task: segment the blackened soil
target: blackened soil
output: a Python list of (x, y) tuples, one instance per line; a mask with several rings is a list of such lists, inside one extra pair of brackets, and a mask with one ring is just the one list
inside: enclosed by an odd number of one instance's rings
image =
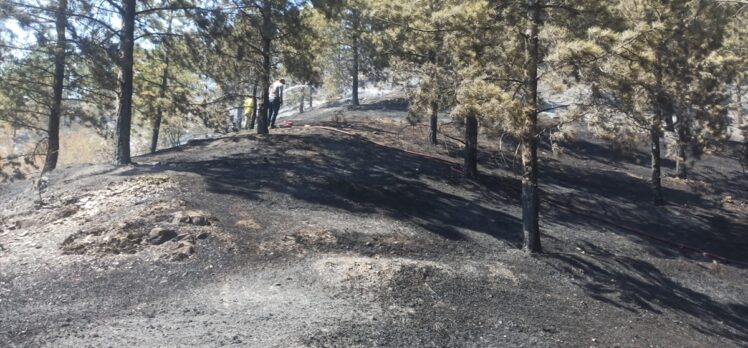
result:
[[(495, 140), (482, 138), (481, 177), (473, 181), (460, 178), (459, 144), (445, 138), (437, 148), (426, 144), (422, 129), (390, 116), (376, 120), (376, 105), (347, 112), (347, 123), (308, 121), (312, 126), (279, 130), (266, 137), (245, 133), (221, 139), (201, 141), (136, 159), (136, 167), (65, 168), (50, 177), (47, 208), (35, 209), (29, 183), (17, 182), (0, 190), (3, 229), (0, 235), (0, 346), (118, 346), (374, 347), (506, 347), (613, 346), (630, 347), (740, 347), (748, 343), (748, 178), (730, 155), (710, 156), (695, 164), (691, 180), (665, 179), (667, 206), (650, 205), (647, 158), (643, 151), (621, 156), (599, 141), (585, 137), (565, 145), (565, 155), (555, 157), (546, 146), (541, 151), (543, 255), (529, 256), (520, 251), (521, 231), (517, 176), (512, 145), (499, 152)], [(194, 253), (179, 259), (167, 257), (180, 247), (173, 241), (157, 247), (141, 244), (124, 254), (64, 255), (61, 242), (93, 224), (110, 225), (135, 219), (148, 226), (164, 225), (194, 234)], [(212, 218), (210, 229), (168, 225), (168, 215), (186, 209), (203, 212)], [(100, 212), (89, 204), (69, 214), (60, 214), (84, 197), (107, 197)], [(121, 183), (156, 177), (160, 180), (105, 194)], [(316, 127), (323, 124), (349, 133)]]

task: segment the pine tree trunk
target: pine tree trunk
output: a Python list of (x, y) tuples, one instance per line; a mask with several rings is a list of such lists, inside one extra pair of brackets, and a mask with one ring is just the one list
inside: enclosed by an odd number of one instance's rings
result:
[[(160, 135), (160, 130), (163, 118), (163, 107), (161, 103), (164, 98), (165, 100), (168, 89), (169, 70), (171, 54), (166, 51), (164, 61), (164, 69), (163, 69), (161, 82), (159, 86), (159, 97), (161, 100), (158, 104), (156, 115), (152, 123), (152, 132), (150, 149), (150, 153), (155, 153), (157, 149)], [(168, 23), (168, 27), (167, 31), (169, 35), (172, 33), (172, 25), (173, 17), (170, 17)], [(163, 42), (167, 43), (168, 41)]]
[(113, 162), (116, 165), (126, 165), (131, 163), (130, 150), (130, 138), (132, 111), (133, 83), (133, 61), (134, 39), (134, 32), (136, 12), (136, 0), (122, 0), (122, 27), (120, 41), (120, 68), (119, 97), (118, 116), (115, 133), (115, 141), (114, 148), (115, 152)]
[(56, 167), (59, 155), (59, 141), (60, 129), (61, 109), (64, 80), (66, 37), (65, 33), (67, 21), (67, 0), (59, 0), (56, 15), (56, 30), (57, 40), (55, 49), (54, 62), (55, 69), (54, 74), (52, 105), (48, 122), (48, 147), (43, 170), (44, 173), (54, 170)]
[(537, 140), (538, 92), (538, 68), (540, 56), (538, 33), (541, 19), (541, 5), (539, 0), (528, 0), (528, 16), (529, 21), (525, 70), (526, 105), (526, 111), (522, 136), (522, 160), (523, 166), (522, 189), (522, 211), (524, 250), (530, 253), (538, 253), (542, 252), (539, 227), (539, 198), (538, 175)]
[[(431, 102), (431, 113), (429, 123), (429, 143), (433, 145), (438, 145), (438, 119), (439, 103), (437, 98)], [(443, 40), (441, 32), (437, 31), (434, 35), (434, 40), (436, 43), (436, 48), (429, 51), (429, 62), (434, 65), (434, 69), (438, 67), (440, 62), (438, 52), (436, 51), (441, 51)], [(437, 90), (435, 94), (436, 98), (439, 97), (438, 93), (439, 93), (438, 89), (440, 76), (432, 76), (432, 80), (437, 81)], [(435, 11), (434, 4), (430, 3), (431, 7), (431, 11)]]
[(737, 114), (738, 124), (740, 128), (743, 138), (743, 160), (745, 165), (748, 166), (748, 121), (745, 116), (742, 98), (742, 87), (745, 81), (738, 81), (736, 88), (737, 98)]
[(679, 119), (677, 125), (675, 125), (678, 139), (677, 140), (677, 148), (676, 173), (676, 177), (683, 179), (687, 179), (687, 167), (688, 153), (687, 153), (690, 141), (689, 136), (688, 124), (686, 119)]
[(258, 108), (257, 101), (258, 101), (257, 94), (257, 84), (256, 82), (253, 86), (252, 99), (253, 101), (251, 113), (251, 119), (249, 123), (249, 129), (254, 129), (257, 115)]
[(303, 86), (301, 89), (301, 95), (299, 107), (299, 112), (301, 115), (304, 111), (304, 105), (305, 99), (304, 101), (305, 93), (305, 89)]
[(356, 35), (354, 35), (352, 48), (353, 52), (353, 57), (352, 80), (352, 105), (356, 106), (360, 105), (358, 92), (359, 88), (359, 64), (358, 43), (358, 39)]
[(658, 119), (654, 120), (650, 130), (651, 142), (651, 182), (653, 193), (653, 201), (655, 205), (663, 205), (664, 201), (662, 193), (661, 180), (661, 160), (660, 151), (661, 123)]
[(464, 174), (466, 178), (473, 179), (477, 177), (477, 155), (478, 151), (477, 147), (478, 135), (478, 125), (477, 116), (471, 114), (466, 117), (465, 143), (464, 166)]
[[(159, 138), (160, 134), (160, 128), (162, 123), (163, 115), (163, 108), (160, 101), (157, 110), (156, 117), (154, 118), (152, 126), (152, 133), (150, 151), (151, 153), (155, 153), (158, 147)], [(159, 88), (159, 97), (163, 100), (166, 96), (168, 88), (170, 57), (167, 52), (165, 59), (165, 65), (164, 69), (162, 73), (162, 77), (161, 82)]]
[(677, 178), (682, 179), (687, 179), (687, 159), (686, 146), (685, 146), (679, 142), (678, 147), (678, 157), (676, 161), (676, 172), (675, 174)]
[(244, 119), (244, 110), (243, 105), (244, 103), (242, 99), (240, 98), (238, 102), (236, 123), (237, 122), (236, 126), (237, 132), (243, 128), (242, 123)]
[(314, 88), (310, 86), (309, 89), (309, 104), (308, 106), (310, 110), (313, 106), (313, 96)]
[[(677, 152), (675, 176), (681, 179), (687, 179), (687, 172), (688, 150), (691, 142), (690, 135), (690, 131), (692, 112), (691, 106), (687, 105), (685, 110), (681, 110), (676, 120), (673, 120), (673, 115), (662, 112), (659, 116), (665, 118), (665, 130), (675, 132), (676, 138), (676, 152)], [(692, 79), (690, 66), (686, 65), (679, 73), (681, 79), (678, 83), (679, 93), (685, 96), (689, 94), (689, 83)], [(683, 30), (676, 30), (675, 41), (679, 43), (683, 52), (684, 57), (690, 56), (689, 42), (684, 36)], [(658, 88), (661, 88), (662, 80), (661, 73), (657, 77)], [(666, 102), (662, 97), (663, 101), (658, 103)]]
[(262, 93), (262, 103), (259, 110), (259, 116), (257, 119), (257, 134), (268, 134), (268, 117), (269, 95), (271, 67), (271, 48), (273, 31), (272, 22), (272, 4), (268, 1), (264, 1), (262, 11), (263, 18), (262, 41), (262, 50), (263, 62), (261, 72), (260, 86)]
[(438, 133), (438, 106), (439, 108), (438, 102), (431, 102), (431, 113), (429, 123), (429, 143), (433, 145), (437, 145), (438, 143), (437, 137)]
[(158, 143), (160, 134), (160, 128), (161, 126), (163, 113), (161, 104), (157, 108), (156, 116), (152, 122), (152, 132), (150, 148), (150, 153), (152, 154), (156, 152), (158, 147)]
[(664, 201), (661, 182), (661, 152), (660, 139), (662, 136), (662, 125), (665, 114), (663, 106), (667, 101), (664, 96), (663, 91), (663, 67), (661, 58), (663, 54), (663, 49), (661, 45), (656, 52), (656, 60), (657, 64), (654, 69), (655, 81), (655, 86), (656, 90), (653, 98), (654, 102), (653, 109), (655, 114), (650, 128), (651, 146), (651, 183), (653, 191), (653, 203), (656, 205), (664, 205)]
[(352, 105), (356, 106), (360, 105), (358, 92), (359, 88), (359, 22), (358, 13), (353, 10), (352, 41), (353, 66), (352, 71)]

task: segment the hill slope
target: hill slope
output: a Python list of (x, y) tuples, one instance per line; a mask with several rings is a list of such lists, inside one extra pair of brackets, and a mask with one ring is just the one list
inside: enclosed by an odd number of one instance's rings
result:
[(512, 172), (511, 150), (505, 150), (504, 157), (482, 154), (480, 180), (466, 181), (459, 176), (459, 145), (449, 140), (437, 148), (426, 145), (420, 128), (406, 127), (396, 103), (340, 111), (348, 123), (324, 123), (344, 132), (319, 127), (335, 110), (318, 110), (313, 117), (265, 137), (248, 134), (202, 141), (135, 159), (140, 165), (123, 168), (104, 166), (64, 169), (52, 175), (42, 196), (47, 205), (34, 209), (35, 194), (28, 181), (5, 185), (0, 192), (0, 340), (3, 346), (252, 346), (261, 347), (316, 346), (534, 346), (621, 346), (738, 347), (748, 341), (748, 252), (746, 204), (748, 185), (737, 162), (725, 157), (708, 157), (694, 169), (694, 181), (666, 180), (669, 205), (658, 209), (648, 205), (647, 160), (643, 154), (613, 158), (605, 145), (589, 139), (568, 144), (565, 157), (543, 153), (543, 241), (546, 254), (530, 258), (517, 249), (521, 237), (516, 174)]

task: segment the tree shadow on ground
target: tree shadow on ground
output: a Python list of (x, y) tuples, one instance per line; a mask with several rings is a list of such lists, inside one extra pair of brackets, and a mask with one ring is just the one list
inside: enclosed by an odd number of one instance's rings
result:
[(548, 254), (543, 257), (547, 265), (571, 276), (574, 283), (582, 288), (590, 297), (607, 304), (635, 313), (644, 311), (660, 314), (664, 311), (681, 313), (699, 320), (691, 323), (694, 329), (709, 335), (715, 335), (739, 342), (746, 342), (748, 338), (748, 306), (737, 303), (721, 303), (704, 294), (690, 289), (673, 280), (655, 266), (642, 260), (629, 257), (616, 256), (603, 249), (589, 243), (583, 243), (579, 246), (588, 253), (586, 255), (564, 254)]
[[(720, 201), (694, 187), (675, 189), (663, 185), (663, 192), (667, 205), (663, 207), (654, 207), (652, 191), (648, 175), (649, 156), (641, 151), (618, 155), (608, 146), (592, 140), (582, 139), (565, 143), (562, 157), (543, 156), (540, 175), (542, 224), (557, 223), (573, 230), (583, 227), (591, 231), (612, 232), (626, 237), (658, 256), (671, 258), (686, 257), (697, 260), (711, 260), (715, 255), (721, 262), (730, 261), (738, 267), (748, 266), (748, 240), (746, 236), (748, 225), (741, 215), (723, 209)], [(720, 155), (704, 157), (691, 172), (691, 176), (712, 186), (708, 193), (719, 192), (741, 199), (748, 188), (748, 178), (740, 173), (733, 160)], [(497, 170), (520, 175), (516, 161), (496, 161), (483, 156), (479, 162), (489, 173)], [(509, 184), (491, 185), (490, 190), (502, 192), (498, 198), (510, 198), (512, 203), (519, 204), (520, 184), (518, 179)], [(498, 182), (493, 173), (481, 175), (484, 182)], [(544, 141), (540, 149), (550, 151), (550, 144)], [(459, 156), (463, 151), (455, 150), (452, 155)], [(504, 143), (510, 143), (514, 140), (507, 136)]]
[[(187, 154), (176, 153), (177, 163), (168, 169), (197, 173), (206, 178), (211, 192), (234, 195), (247, 199), (260, 199), (264, 192), (284, 193), (307, 203), (362, 213), (379, 213), (413, 222), (432, 232), (451, 239), (464, 239), (461, 228), (485, 233), (514, 245), (520, 242), (520, 224), (518, 219), (498, 210), (496, 206), (518, 203), (520, 185), (518, 180), (485, 173), (476, 181), (462, 181), (449, 163), (341, 135), (327, 136), (278, 134), (271, 137), (236, 137), (255, 140), (260, 144), (250, 153), (229, 155), (207, 160), (195, 160)], [(748, 225), (714, 213), (720, 207), (692, 192), (664, 188), (670, 207), (655, 207), (650, 203), (651, 191), (647, 180), (623, 172), (592, 170), (579, 165), (571, 166), (558, 161), (551, 161), (542, 166), (543, 221), (564, 225), (573, 230), (585, 227), (593, 231), (610, 231), (625, 236), (656, 255), (672, 258), (681, 257), (704, 260), (704, 255), (683, 249), (680, 244), (743, 263), (748, 262), (744, 235)]]
[[(716, 255), (748, 265), (748, 256), (745, 252), (748, 248), (745, 233), (748, 229), (748, 224), (729, 218), (717, 203), (691, 192), (663, 187), (663, 193), (668, 203), (667, 207), (656, 207), (651, 203), (652, 191), (648, 181), (622, 172), (612, 171), (589, 170), (581, 166), (570, 166), (556, 163), (542, 168), (542, 182), (546, 201), (550, 204), (550, 209), (544, 210), (554, 221), (571, 227), (586, 226), (593, 230), (605, 229), (624, 235), (632, 236), (632, 231), (672, 242), (671, 244), (656, 243), (646, 244), (646, 248), (655, 254), (666, 257), (684, 256), (683, 251), (673, 246), (680, 245), (701, 250), (712, 255)], [(705, 255), (694, 255), (692, 249), (687, 256), (703, 260)]]
[[(581, 139), (571, 142), (566, 142), (561, 144), (566, 154), (579, 160), (596, 162), (619, 168), (623, 167), (627, 164), (650, 167), (651, 159), (651, 155), (640, 149), (636, 149), (627, 151), (617, 150), (606, 144), (595, 141)], [(661, 157), (661, 164), (663, 169), (669, 168), (670, 169), (675, 168), (675, 162), (669, 158)]]
[[(456, 183), (450, 180), (450, 165), (446, 163), (350, 137), (278, 134), (271, 137), (257, 137), (260, 149), (254, 153), (238, 154), (207, 160), (193, 160), (186, 154), (180, 159), (162, 168), (171, 170), (196, 173), (205, 178), (210, 192), (232, 195), (251, 200), (260, 200), (265, 192), (281, 193), (311, 204), (339, 209), (357, 213), (377, 213), (412, 222), (433, 233), (452, 240), (466, 240), (463, 229), (487, 234), (513, 245), (518, 244), (521, 238), (519, 219), (470, 198), (471, 191), (461, 195), (449, 193), (447, 188)], [(152, 167), (157, 170), (163, 167)]]

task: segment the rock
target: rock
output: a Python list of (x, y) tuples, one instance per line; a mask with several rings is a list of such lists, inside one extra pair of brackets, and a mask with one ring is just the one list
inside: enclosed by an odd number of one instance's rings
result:
[(66, 218), (71, 216), (77, 213), (80, 208), (76, 205), (66, 205), (58, 214), (58, 218)]
[(257, 223), (254, 219), (248, 218), (250, 219), (246, 219), (238, 221), (235, 225), (236, 227), (244, 229), (257, 230), (262, 229), (261, 225)]
[(173, 223), (178, 224), (180, 223), (185, 224), (190, 224), (200, 226), (207, 226), (211, 225), (211, 220), (215, 220), (205, 213), (201, 211), (181, 211), (174, 214), (174, 218)]
[(179, 234), (177, 237), (177, 241), (180, 241), (180, 246), (183, 245), (183, 242), (186, 242), (194, 244), (194, 238), (190, 233), (184, 232), (186, 233)]
[(208, 237), (208, 233), (206, 232), (202, 232), (198, 234), (196, 238), (199, 239), (204, 240), (202, 239), (207, 239)]
[(173, 261), (181, 261), (187, 258), (194, 253), (194, 246), (190, 243), (180, 243), (180, 245), (176, 251), (172, 254), (171, 259)]
[(155, 245), (159, 245), (170, 240), (174, 239), (177, 235), (176, 231), (163, 228), (157, 227), (150, 231), (148, 238), (148, 243)]

